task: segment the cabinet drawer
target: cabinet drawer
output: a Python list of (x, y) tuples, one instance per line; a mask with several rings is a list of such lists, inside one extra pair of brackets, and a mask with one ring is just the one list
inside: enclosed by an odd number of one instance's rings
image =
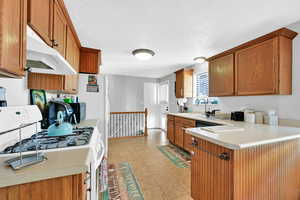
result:
[[(227, 153), (228, 155), (232, 156), (233, 152), (233, 151), (227, 148), (220, 146), (216, 144), (214, 144), (205, 140), (203, 140), (199, 138), (193, 136), (192, 135), (191, 140), (195, 140), (196, 144), (197, 148), (201, 150), (203, 151), (203, 149), (207, 153), (218, 155), (223, 153)], [(195, 148), (196, 148), (196, 147), (192, 146)]]

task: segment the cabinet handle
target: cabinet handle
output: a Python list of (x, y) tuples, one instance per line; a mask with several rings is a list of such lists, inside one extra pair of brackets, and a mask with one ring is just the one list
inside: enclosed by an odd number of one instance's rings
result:
[(191, 145), (199, 150), (200, 150), (213, 156), (218, 158), (222, 160), (228, 161), (230, 160), (230, 156), (229, 153), (225, 152), (218, 154), (211, 152), (202, 147), (198, 145), (198, 141), (192, 139), (192, 141)]
[(54, 47), (58, 47), (59, 45), (56, 40), (52, 40), (53, 44)]

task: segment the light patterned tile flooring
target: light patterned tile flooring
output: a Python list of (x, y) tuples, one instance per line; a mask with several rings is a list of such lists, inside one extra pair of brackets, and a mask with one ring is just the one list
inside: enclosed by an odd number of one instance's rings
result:
[(157, 130), (149, 130), (149, 137), (144, 137), (128, 139), (110, 140), (109, 143), (109, 163), (115, 163), (126, 162), (130, 163), (133, 168), (134, 173), (140, 185), (146, 200), (193, 200), (190, 196), (190, 178), (191, 176), (189, 168), (179, 168), (170, 161), (157, 149), (156, 145), (163, 145), (168, 143), (164, 132)]

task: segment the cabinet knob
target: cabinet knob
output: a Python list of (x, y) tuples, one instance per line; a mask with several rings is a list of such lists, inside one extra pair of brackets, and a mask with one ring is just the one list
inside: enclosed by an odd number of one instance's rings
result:
[(59, 45), (56, 40), (52, 40), (53, 46), (54, 47), (58, 47)]
[(226, 161), (230, 160), (230, 157), (228, 153), (225, 152), (220, 154), (219, 155), (218, 157), (222, 160), (226, 160)]
[(196, 154), (194, 153), (196, 152), (192, 151), (190, 152), (191, 156), (194, 156)]
[(192, 138), (192, 142), (191, 145), (195, 147), (199, 146), (198, 145), (198, 141), (194, 138)]

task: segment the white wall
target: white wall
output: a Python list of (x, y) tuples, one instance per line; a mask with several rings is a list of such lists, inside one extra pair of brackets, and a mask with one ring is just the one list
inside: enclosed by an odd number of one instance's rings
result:
[(87, 106), (87, 119), (104, 119), (105, 107), (105, 76), (103, 75), (97, 75), (99, 88), (99, 92), (97, 93), (91, 92), (87, 92), (86, 90), (86, 86), (88, 82), (88, 74), (80, 74), (79, 79), (79, 91), (78, 95), (80, 103), (81, 102), (85, 102)]
[(8, 106), (18, 106), (25, 105), (29, 104), (30, 100), (29, 99), (29, 91), (27, 88), (27, 78), (18, 79), (4, 78), (0, 78), (0, 87), (2, 87), (6, 88), (6, 97), (8, 102)]
[(110, 104), (110, 111), (113, 112), (122, 112), (139, 111), (143, 111), (144, 109), (144, 83), (150, 82), (155, 83), (157, 79), (147, 78), (133, 77), (129, 76), (111, 75), (107, 75), (108, 83), (108, 93)]
[(149, 119), (148, 128), (155, 128), (159, 127), (159, 107), (156, 100), (157, 90), (157, 79), (137, 77), (126, 76), (114, 75), (107, 75), (108, 89), (108, 95), (110, 107), (110, 112), (120, 112), (143, 111), (147, 106), (149, 113), (148, 121)]

